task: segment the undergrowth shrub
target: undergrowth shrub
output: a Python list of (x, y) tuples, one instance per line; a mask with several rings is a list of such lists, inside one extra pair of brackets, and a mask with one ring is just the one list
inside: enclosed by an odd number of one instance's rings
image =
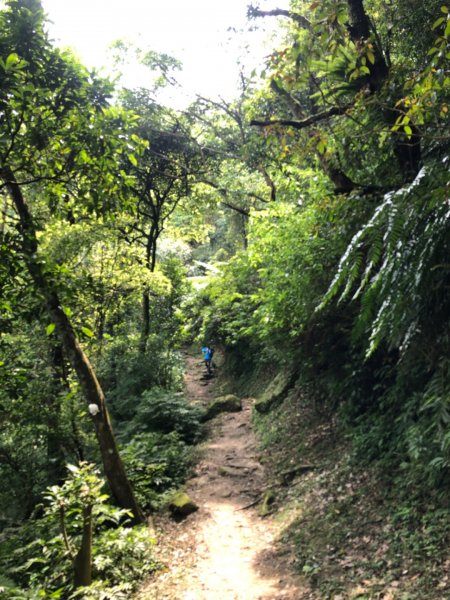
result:
[(147, 432), (156, 432), (165, 433), (176, 432), (187, 443), (192, 444), (199, 440), (201, 435), (201, 427), (200, 420), (204, 411), (201, 407), (189, 403), (181, 392), (168, 391), (161, 388), (153, 388), (143, 392), (136, 407), (132, 418), (122, 431), (122, 437), (130, 438), (140, 433)]
[(201, 309), (202, 315), (201, 325), (198, 334), (198, 338), (210, 343), (220, 343), (237, 354), (244, 354), (243, 347), (251, 348), (256, 341), (252, 317), (258, 304), (258, 300), (254, 294), (259, 285), (259, 277), (257, 272), (250, 263), (245, 253), (240, 253), (231, 259), (222, 272), (220, 277), (212, 278), (206, 288), (200, 291), (198, 303)]
[(72, 451), (74, 435), (67, 407), (68, 389), (60, 377), (57, 364), (58, 343), (42, 334), (43, 323), (19, 320), (17, 324), (18, 333), (0, 331), (0, 530), (3, 523), (13, 522), (30, 516), (45, 487), (65, 474), (64, 460), (75, 460)]
[[(136, 414), (136, 408), (144, 391), (155, 387), (177, 390), (181, 389), (183, 368), (181, 358), (178, 352), (169, 349), (164, 341), (157, 336), (151, 335), (148, 341), (145, 356), (137, 351), (137, 340), (132, 344), (128, 338), (119, 338), (113, 342), (105, 355), (98, 364), (102, 383), (108, 398), (108, 402), (113, 419), (120, 421), (130, 420)], [(130, 351), (130, 347), (134, 346), (134, 350)]]
[[(238, 374), (251, 371), (257, 363), (280, 364), (293, 359), (300, 363), (304, 372), (306, 360), (311, 367), (311, 379), (318, 378), (323, 364), (327, 368), (340, 359), (334, 351), (326, 357), (333, 327), (333, 337), (343, 345), (348, 344), (351, 327), (348, 322), (341, 323), (342, 310), (330, 309), (325, 316), (316, 314), (315, 310), (329, 284), (330, 276), (355, 229), (370, 209), (371, 202), (363, 204), (357, 198), (344, 200), (339, 197), (323, 197), (315, 203), (310, 202), (299, 210), (297, 206), (286, 203), (279, 203), (252, 215), (250, 226), (248, 251), (241, 253), (229, 262), (219, 277), (215, 279), (200, 293), (203, 321), (200, 338), (222, 342), (231, 358), (226, 358)], [(314, 366), (311, 354), (320, 359), (320, 365)]]
[(450, 307), (448, 292), (450, 277), (447, 258), (449, 250), (448, 199), (448, 174), (440, 161), (423, 168), (412, 183), (385, 195), (372, 215), (355, 234), (340, 262), (336, 275), (328, 290), (323, 305), (338, 295), (340, 302), (357, 308), (352, 335), (354, 344), (361, 347), (359, 361), (353, 361), (354, 371), (360, 374), (378, 355), (382, 359), (374, 373), (371, 389), (357, 391), (362, 399), (353, 397), (343, 412), (344, 417), (354, 414), (359, 402), (361, 409), (355, 420), (349, 419), (349, 432), (358, 458), (376, 460), (384, 472), (394, 474), (398, 482), (436, 491), (448, 489), (450, 482), (450, 437), (448, 433), (450, 377), (448, 356), (450, 349), (448, 330)]
[(450, 350), (449, 253), (448, 158), (425, 166), (412, 183), (384, 195), (378, 193), (309, 200), (301, 208), (280, 204), (251, 216), (248, 251), (236, 257), (223, 269), (223, 273), (201, 292), (203, 320), (202, 337), (222, 341), (228, 354), (225, 365), (238, 374), (250, 373), (262, 364), (282, 366), (289, 360), (299, 373), (298, 385), (314, 408), (337, 421), (353, 445), (355, 459), (365, 463), (374, 462), (401, 485), (411, 485), (443, 492), (450, 486), (450, 409), (449, 405), (450, 371), (448, 357)]
[[(79, 467), (69, 466), (70, 474), (63, 486), (53, 486), (47, 489), (43, 504), (39, 508), (39, 515), (25, 522), (19, 527), (3, 531), (0, 541), (0, 571), (5, 574), (0, 583), (0, 600), (36, 598), (113, 598), (108, 591), (109, 587), (132, 592), (145, 575), (157, 567), (151, 556), (151, 548), (155, 540), (150, 539), (146, 526), (130, 527), (128, 512), (107, 504), (108, 496), (100, 491), (104, 484), (95, 467), (82, 462)], [(89, 587), (74, 591), (73, 583), (74, 573), (74, 558), (80, 546), (84, 519), (84, 508), (88, 505), (92, 506), (93, 524), (92, 551), (92, 574), (94, 583), (92, 593)]]
[(157, 563), (151, 558), (151, 550), (155, 540), (149, 537), (149, 531), (146, 525), (130, 527), (123, 526), (104, 530), (98, 537), (96, 545), (98, 549), (93, 561), (94, 578), (106, 582), (112, 586), (127, 583), (133, 590), (145, 576), (157, 568)]
[(121, 450), (121, 454), (138, 502), (142, 508), (155, 510), (159, 508), (164, 500), (164, 493), (176, 488), (185, 480), (192, 463), (192, 451), (176, 432), (165, 434), (154, 432), (136, 434)]

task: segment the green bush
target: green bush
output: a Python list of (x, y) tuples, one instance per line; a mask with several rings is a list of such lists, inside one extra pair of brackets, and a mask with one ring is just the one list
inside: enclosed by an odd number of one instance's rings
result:
[(137, 351), (138, 342), (136, 338), (123, 337), (113, 340), (98, 365), (101, 381), (107, 395), (112, 417), (118, 421), (130, 420), (136, 412), (136, 406), (142, 393), (146, 390), (155, 387), (180, 389), (182, 378), (181, 360), (178, 353), (169, 349), (166, 341), (155, 335), (151, 335), (148, 340), (147, 347), (147, 352), (143, 355)]
[[(0, 582), (0, 599), (55, 598), (72, 598), (73, 588), (73, 557), (79, 548), (83, 525), (83, 507), (87, 504), (93, 505), (94, 533), (92, 543), (93, 571), (93, 595), (81, 595), (82, 599), (106, 597), (106, 588), (114, 587), (131, 590), (135, 588), (143, 576), (157, 567), (151, 557), (152, 541), (145, 526), (129, 527), (127, 512), (107, 504), (108, 496), (102, 493), (103, 480), (99, 478), (97, 468), (84, 462), (78, 467), (70, 466), (70, 475), (62, 486), (53, 486), (46, 491), (45, 504), (40, 506), (41, 518), (31, 519), (19, 528), (4, 532), (0, 541), (0, 571), (6, 575)], [(105, 595), (94, 595), (101, 589)], [(60, 526), (64, 522), (64, 532)]]
[(201, 426), (200, 421), (203, 411), (201, 407), (188, 403), (181, 392), (168, 391), (160, 388), (154, 388), (143, 393), (135, 410), (134, 416), (126, 426), (123, 436), (130, 438), (142, 432), (178, 433), (185, 442), (191, 444), (199, 440), (201, 436)]
[(183, 482), (192, 463), (190, 449), (175, 431), (168, 434), (149, 432), (135, 435), (121, 450), (122, 457), (129, 477), (132, 483), (137, 500), (141, 507), (145, 509), (156, 509), (161, 505), (163, 493), (178, 487)]

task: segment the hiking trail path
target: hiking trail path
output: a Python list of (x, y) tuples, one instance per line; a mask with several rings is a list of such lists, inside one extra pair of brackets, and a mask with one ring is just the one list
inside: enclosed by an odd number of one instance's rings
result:
[[(311, 597), (291, 573), (289, 554), (274, 543), (281, 527), (270, 516), (262, 518), (258, 513), (258, 505), (266, 485), (263, 467), (259, 461), (259, 447), (251, 428), (252, 401), (244, 398), (242, 412), (223, 414), (212, 421), (204, 450), (194, 472), (184, 488), (200, 509), (180, 522), (176, 522), (165, 515), (158, 515), (155, 520), (157, 543), (154, 557), (166, 565), (166, 569), (155, 574), (140, 591), (135, 600), (297, 600)], [(204, 366), (202, 360), (186, 353), (185, 387), (189, 401), (206, 405), (214, 398), (215, 379), (204, 379)]]

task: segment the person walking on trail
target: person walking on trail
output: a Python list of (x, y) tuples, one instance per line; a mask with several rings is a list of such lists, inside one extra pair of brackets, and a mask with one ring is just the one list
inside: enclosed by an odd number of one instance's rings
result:
[(214, 353), (214, 349), (209, 346), (203, 346), (202, 349), (203, 357), (208, 374), (212, 374), (212, 361)]

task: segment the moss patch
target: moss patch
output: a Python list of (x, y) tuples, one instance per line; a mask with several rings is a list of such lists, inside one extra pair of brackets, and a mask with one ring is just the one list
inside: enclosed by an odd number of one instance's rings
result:
[(207, 421), (212, 419), (222, 413), (238, 412), (242, 410), (242, 404), (241, 399), (234, 395), (228, 394), (229, 395), (222, 396), (215, 399), (209, 404), (202, 419), (203, 421)]
[(178, 491), (171, 499), (169, 505), (169, 509), (172, 515), (176, 517), (185, 517), (189, 515), (198, 510), (198, 506), (188, 495), (188, 494), (182, 491)]
[(290, 371), (280, 371), (269, 384), (266, 389), (257, 399), (254, 406), (257, 411), (262, 414), (266, 414), (275, 407), (281, 403), (286, 396), (289, 390), (295, 384), (295, 375)]

